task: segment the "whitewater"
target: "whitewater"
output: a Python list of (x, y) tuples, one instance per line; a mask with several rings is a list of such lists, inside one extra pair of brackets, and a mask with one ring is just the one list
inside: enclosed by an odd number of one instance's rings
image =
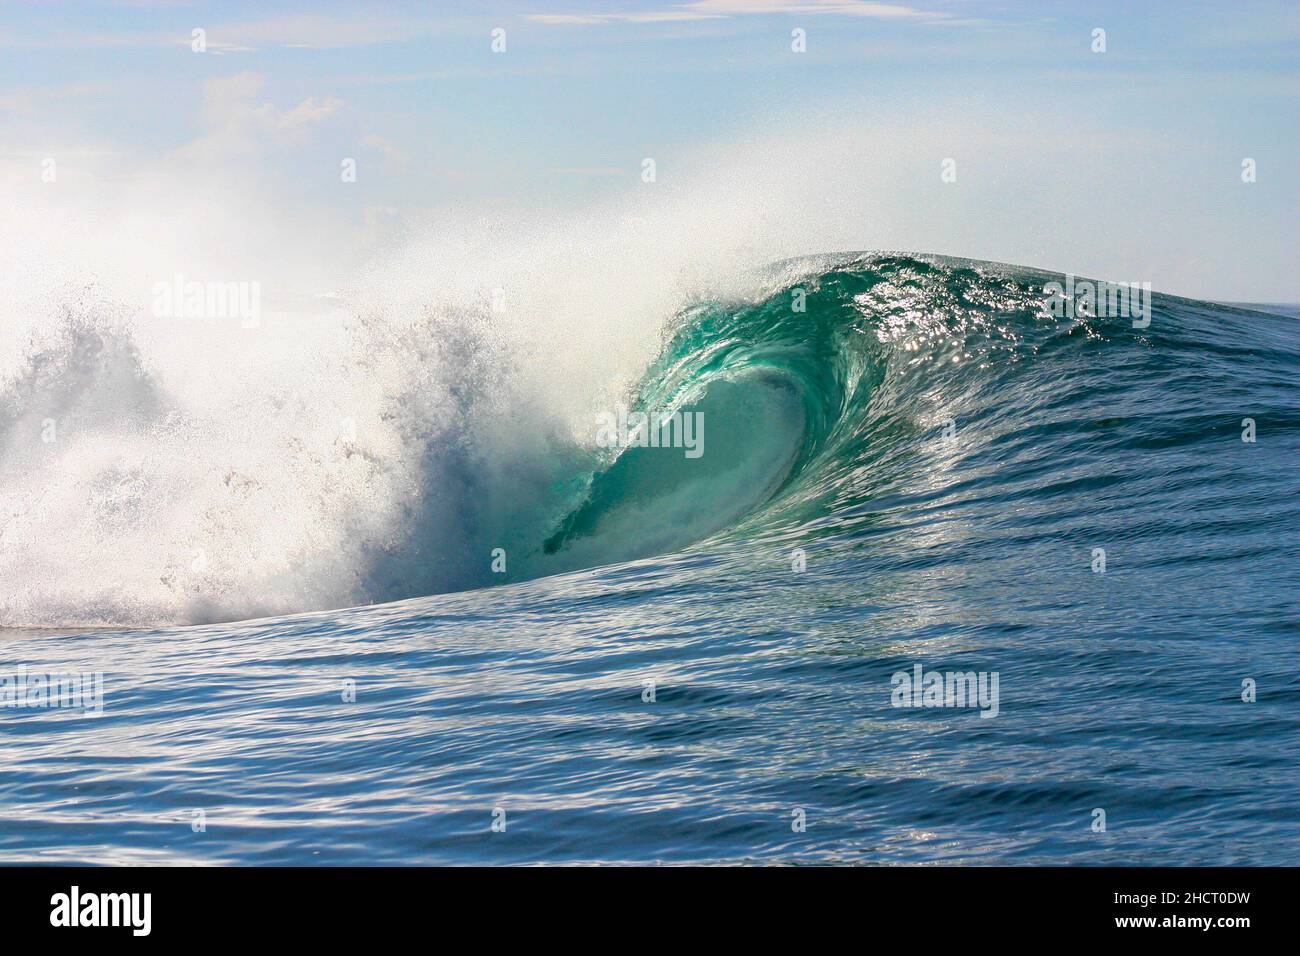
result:
[[(7, 781), (0, 793), (0, 861), (204, 863), (729, 862), (1289, 863), (1300, 842), (1296, 671), (1300, 334), (1288, 310), (1222, 305), (1153, 292), (1144, 321), (1051, 308), (1049, 290), (1073, 275), (923, 252), (865, 252), (772, 223), (825, 203), (742, 201), (753, 181), (546, 221), (463, 217), (334, 273), (293, 242), (207, 242), (231, 234), (202, 206), (207, 238), (154, 219), (89, 224), (11, 204), (0, 287), (0, 632), (6, 671), (102, 674), (102, 712), (15, 706), (0, 712)], [(260, 283), (258, 322), (153, 314), (151, 290), (177, 276)], [(703, 416), (705, 454), (598, 442), (598, 416), (620, 406)], [(1000, 698), (984, 708), (896, 706), (890, 678), (916, 670), (975, 675)]]

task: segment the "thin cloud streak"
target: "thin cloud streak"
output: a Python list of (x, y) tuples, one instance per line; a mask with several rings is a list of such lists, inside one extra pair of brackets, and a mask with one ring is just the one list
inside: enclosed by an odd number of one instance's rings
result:
[(696, 0), (667, 11), (650, 11), (623, 13), (534, 14), (527, 18), (533, 21), (551, 25), (598, 25), (618, 22), (631, 23), (655, 23), (722, 19), (746, 15), (835, 15), (898, 20), (923, 20), (940, 23), (948, 18), (948, 14), (918, 10), (904, 5), (866, 2), (862, 0)]

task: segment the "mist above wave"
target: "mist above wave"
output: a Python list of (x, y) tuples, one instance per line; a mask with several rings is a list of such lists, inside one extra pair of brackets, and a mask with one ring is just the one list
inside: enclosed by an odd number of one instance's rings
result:
[[(72, 183), (63, 191), (19, 188), (0, 252), (11, 266), (0, 282), (0, 627), (194, 624), (385, 601), (489, 583), (492, 548), (523, 540), (541, 542), (574, 503), (571, 481), (591, 443), (592, 412), (623, 395), (658, 351), (660, 327), (691, 295), (726, 286), (753, 260), (755, 228), (766, 211), (735, 204), (736, 190), (717, 191), (711, 204), (684, 188), (619, 200), (558, 219), (525, 209), (486, 215), (469, 210), (389, 236), (349, 235), (316, 263), (307, 250), (327, 226), (242, 179), (190, 191), (184, 162), (153, 169), (136, 187), (107, 193)], [(185, 290), (240, 284), (257, 292), (231, 301), (259, 304), (257, 316), (186, 308)], [(160, 309), (159, 289), (177, 288), (174, 308)]]
[[(914, 171), (943, 149), (955, 127), (888, 124), (817, 138), (794, 126), (692, 154), (660, 158), (658, 179), (576, 209), (525, 201), (400, 210), (376, 201), (321, 201), (271, 173), (284, 113), (262, 107), (248, 81), (235, 78), (209, 92), (221, 121), (193, 143), (150, 159), (110, 157), (63, 165), (54, 185), (0, 160), (8, 214), (0, 242), (0, 521), (0, 626), (149, 625), (224, 620), (373, 602), (489, 583), (492, 547), (545, 540), (581, 500), (594, 413), (624, 399), (661, 349), (666, 323), (696, 299), (758, 301), (797, 278), (801, 264), (765, 273), (754, 269), (802, 253), (895, 245), (950, 247), (984, 228), (973, 215), (954, 233), (949, 203), (967, 201), (919, 184)], [(256, 283), (259, 316), (194, 317), (178, 304), (160, 311), (157, 289)], [(979, 124), (973, 120), (961, 136), (974, 148)]]

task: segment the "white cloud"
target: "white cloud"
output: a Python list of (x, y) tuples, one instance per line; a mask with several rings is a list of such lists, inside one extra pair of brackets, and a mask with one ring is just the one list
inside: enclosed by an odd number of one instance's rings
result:
[(279, 115), (276, 120), (278, 126), (283, 129), (290, 129), (320, 122), (337, 112), (343, 105), (343, 101), (334, 97), (326, 97), (319, 100), (315, 97), (308, 97), (292, 109)]
[[(207, 55), (255, 52), (270, 48), (309, 48), (328, 49), (404, 42), (436, 34), (444, 28), (431, 19), (383, 17), (371, 14), (353, 16), (305, 14), (228, 22), (200, 18), (192, 25), (206, 30)], [(190, 26), (182, 30), (136, 32), (120, 31), (93, 33), (55, 31), (39, 36), (22, 37), (0, 33), (0, 47), (94, 47), (98, 48), (191, 46)]]
[(209, 160), (219, 162), (235, 153), (251, 153), (282, 144), (295, 142), (309, 129), (326, 121), (344, 106), (344, 101), (335, 97), (308, 97), (289, 109), (282, 109), (269, 102), (258, 103), (257, 98), (265, 83), (265, 77), (257, 73), (243, 72), (229, 76), (214, 78), (204, 82), (202, 115), (207, 132), (200, 138), (175, 151), (172, 156), (190, 162)]
[(627, 22), (672, 22), (705, 20), (723, 18), (720, 14), (695, 13), (688, 11), (670, 12), (653, 12), (610, 14), (542, 14), (530, 15), (529, 19), (537, 22), (554, 25), (594, 25), (618, 21)]
[(865, 2), (861, 0), (697, 0), (687, 6), (695, 11), (725, 15), (754, 14), (833, 14), (880, 18), (904, 19), (917, 18), (938, 18), (946, 15), (920, 11), (910, 7), (896, 4)]
[(947, 14), (923, 11), (897, 4), (866, 2), (862, 0), (695, 0), (666, 11), (652, 11), (621, 13), (563, 14), (533, 14), (528, 18), (534, 21), (554, 25), (590, 25), (617, 22), (645, 23), (702, 20), (757, 14), (812, 15), (838, 15), (888, 19), (906, 19), (940, 21), (946, 18)]
[(410, 40), (435, 32), (431, 22), (414, 19), (395, 19), (370, 16), (352, 18), (317, 15), (301, 15), (280, 17), (214, 26), (208, 34), (219, 40), (255, 48), (276, 47), (311, 48), (329, 48), (352, 47)]
[(373, 133), (367, 133), (358, 140), (359, 145), (366, 149), (372, 150), (381, 154), (390, 169), (401, 169), (406, 165), (409, 159), (408, 153), (391, 140)]

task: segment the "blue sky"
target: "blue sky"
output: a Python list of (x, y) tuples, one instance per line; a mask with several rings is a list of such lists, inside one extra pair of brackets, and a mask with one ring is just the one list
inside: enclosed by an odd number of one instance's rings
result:
[[(381, 4), (141, 3), (5, 4), (0, 10), (0, 184), (17, 193), (44, 157), (57, 157), (68, 187), (123, 183), (167, 158), (171, 172), (200, 184), (239, 170), (242, 181), (262, 183), (292, 219), (294, 203), (354, 224), (439, 210), (523, 205), (558, 211), (640, 190), (641, 160), (653, 156), (661, 179), (719, 174), (737, 154), (772, 155), (765, 183), (794, 155), (790, 175), (815, 180), (823, 156), (836, 228), (807, 238), (849, 248), (904, 247), (1154, 282), (1158, 289), (1196, 296), (1263, 301), (1300, 301), (1297, 252), (1300, 7), (1293, 3), (1005, 3), (973, 1), (878, 4), (839, 0), (700, 0), (682, 3), (506, 2)], [(339, 157), (358, 160), (355, 189), (338, 188)], [(872, 153), (870, 171), (855, 177), (849, 149)], [(940, 162), (955, 157), (958, 182), (940, 184)], [(1241, 162), (1255, 159), (1257, 181), (1242, 183)], [(206, 31), (206, 53), (190, 49), (195, 27)], [(493, 29), (505, 29), (506, 52), (491, 51)], [(806, 31), (806, 53), (790, 49), (795, 28)], [(1092, 51), (1095, 28), (1105, 29), (1106, 52)]]

